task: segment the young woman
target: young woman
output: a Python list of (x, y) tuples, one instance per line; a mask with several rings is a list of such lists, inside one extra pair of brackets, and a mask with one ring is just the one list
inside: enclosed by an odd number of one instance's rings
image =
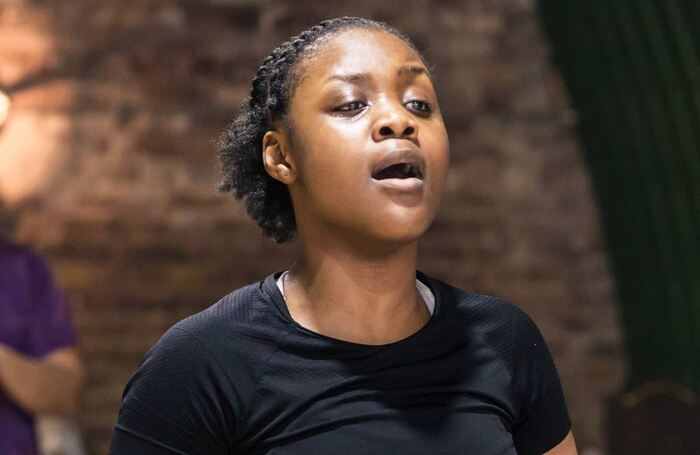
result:
[(224, 174), (222, 188), (245, 200), (247, 211), (276, 243), (298, 236), (298, 260), (288, 269), (234, 291), (213, 306), (174, 325), (149, 352), (127, 386), (111, 446), (112, 454), (162, 453), (167, 454), (576, 454), (568, 413), (555, 366), (540, 332), (527, 314), (509, 302), (461, 290), (416, 270), (417, 242), (433, 220), (443, 193), (449, 158), (449, 144), (427, 64), (406, 36), (385, 24), (361, 18), (345, 17), (322, 22), (274, 49), (253, 78), (251, 94), (221, 145), (220, 157)]

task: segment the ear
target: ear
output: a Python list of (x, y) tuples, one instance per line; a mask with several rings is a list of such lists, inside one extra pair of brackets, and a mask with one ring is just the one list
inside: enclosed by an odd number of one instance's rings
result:
[(292, 183), (297, 179), (296, 166), (290, 152), (289, 144), (285, 136), (282, 132), (276, 130), (272, 130), (265, 133), (262, 140), (262, 156), (263, 164), (268, 174), (272, 177), (288, 185)]

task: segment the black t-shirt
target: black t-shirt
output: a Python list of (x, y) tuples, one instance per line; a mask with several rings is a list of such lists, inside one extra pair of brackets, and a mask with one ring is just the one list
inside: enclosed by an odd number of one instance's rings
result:
[(555, 365), (541, 333), (529, 316), (515, 305), (498, 298), (470, 293), (416, 271), (416, 277), (430, 288), (435, 297), (435, 310), (428, 323), (412, 336), (386, 345), (365, 345), (329, 338), (304, 328), (292, 319), (276, 282), (281, 272), (236, 290), (211, 307), (174, 325), (149, 352), (127, 385), (110, 449), (110, 454), (301, 454), (305, 455), (420, 454), (543, 454), (558, 444), (570, 430), (570, 419)]

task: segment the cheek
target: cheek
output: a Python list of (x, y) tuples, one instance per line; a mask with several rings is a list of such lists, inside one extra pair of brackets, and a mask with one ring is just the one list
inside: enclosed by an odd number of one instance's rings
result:
[(318, 199), (345, 199), (353, 196), (359, 187), (367, 184), (366, 160), (361, 158), (363, 144), (357, 140), (353, 140), (346, 130), (341, 132), (331, 126), (317, 123), (317, 127), (310, 131), (303, 132), (305, 140), (301, 148), (300, 173), (301, 178), (305, 183), (308, 192)]
[(437, 130), (435, 135), (431, 137), (431, 142), (429, 146), (433, 154), (432, 161), (435, 170), (434, 177), (437, 181), (436, 183), (444, 184), (449, 165), (450, 155), (450, 145), (446, 130), (443, 128)]

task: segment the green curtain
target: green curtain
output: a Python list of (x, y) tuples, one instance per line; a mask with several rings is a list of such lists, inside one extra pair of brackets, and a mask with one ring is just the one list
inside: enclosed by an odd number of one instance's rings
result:
[(618, 291), (618, 299), (628, 361), (625, 389), (630, 390), (647, 381), (663, 379), (700, 391), (700, 0), (540, 0), (538, 8), (543, 27), (550, 39), (553, 61), (560, 69), (578, 117), (577, 127), (584, 146), (607, 241)]

